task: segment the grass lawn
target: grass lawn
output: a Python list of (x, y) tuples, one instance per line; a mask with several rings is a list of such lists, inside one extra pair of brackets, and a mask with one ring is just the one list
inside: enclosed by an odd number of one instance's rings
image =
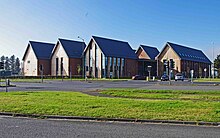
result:
[(207, 101), (201, 100), (196, 101), (186, 100), (142, 100), (138, 99), (118, 98), (111, 98), (97, 97), (91, 96), (76, 92), (11, 92), (7, 93), (1, 92), (0, 95), (0, 112), (4, 112), (23, 113), (28, 114), (51, 115), (81, 116), (99, 117), (116, 118), (124, 118), (147, 119), (172, 120), (197, 121), (220, 122), (220, 102)]
[(196, 82), (220, 82), (220, 78), (213, 78), (215, 79), (211, 78), (200, 78), (193, 80)]
[(162, 99), (173, 100), (171, 99), (178, 100), (191, 100), (210, 101), (219, 101), (220, 103), (220, 90), (216, 91), (204, 91), (186, 90), (149, 90), (131, 89), (108, 89), (101, 92), (104, 94), (105, 94), (117, 97), (131, 98), (148, 99)]

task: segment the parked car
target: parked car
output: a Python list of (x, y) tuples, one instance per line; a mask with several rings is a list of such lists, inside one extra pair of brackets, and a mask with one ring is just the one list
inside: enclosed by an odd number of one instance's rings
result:
[(132, 80), (146, 80), (146, 77), (141, 75), (134, 75), (136, 76), (132, 76)]
[(178, 72), (175, 76), (175, 81), (180, 80), (184, 81), (184, 77), (183, 74), (179, 73)]
[(169, 80), (169, 76), (165, 74), (163, 76), (162, 74), (161, 81), (168, 81)]

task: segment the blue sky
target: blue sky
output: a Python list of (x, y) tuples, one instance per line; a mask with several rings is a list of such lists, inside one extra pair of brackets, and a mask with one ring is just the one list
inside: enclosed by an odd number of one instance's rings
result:
[(212, 60), (213, 59), (212, 52), (214, 46), (214, 55), (220, 54), (220, 0), (186, 0), (182, 1), (178, 0), (1, 0), (0, 3), (0, 55), (10, 55), (14, 54), (21, 58), (23, 55), (29, 40), (34, 40), (55, 43), (58, 37), (79, 40), (76, 36), (81, 36), (88, 43), (92, 35), (101, 36), (121, 40), (128, 41), (132, 48), (136, 49), (141, 44), (154, 46), (161, 50), (166, 42), (169, 41), (200, 49)]

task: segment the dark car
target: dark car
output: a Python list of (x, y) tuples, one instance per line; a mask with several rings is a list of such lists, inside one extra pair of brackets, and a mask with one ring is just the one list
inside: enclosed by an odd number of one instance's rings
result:
[(132, 80), (146, 80), (146, 77), (144, 76), (138, 75), (134, 75), (136, 76), (132, 76)]
[(161, 81), (168, 81), (169, 80), (169, 76), (165, 74), (163, 76), (162, 74)]

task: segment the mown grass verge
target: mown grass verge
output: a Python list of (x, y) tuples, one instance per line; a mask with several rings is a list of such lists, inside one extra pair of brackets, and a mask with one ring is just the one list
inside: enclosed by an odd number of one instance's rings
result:
[(193, 80), (196, 82), (220, 82), (220, 78), (213, 78), (215, 79), (211, 78), (200, 78)]
[(189, 90), (149, 90), (131, 89), (108, 89), (101, 92), (104, 94), (105, 94), (117, 97), (131, 98), (148, 99), (162, 99), (173, 100), (171, 99), (178, 100), (191, 100), (210, 101), (219, 101), (220, 103), (220, 90), (218, 91), (213, 91)]
[(52, 115), (77, 116), (97, 117), (116, 118), (123, 118), (144, 119), (167, 120), (195, 121), (220, 122), (220, 102), (196, 101), (172, 100), (140, 100), (136, 99), (116, 98), (112, 98), (96, 97), (76, 92), (13, 92), (5, 93), (1, 92), (0, 95), (0, 112), (22, 113), (25, 114)]

